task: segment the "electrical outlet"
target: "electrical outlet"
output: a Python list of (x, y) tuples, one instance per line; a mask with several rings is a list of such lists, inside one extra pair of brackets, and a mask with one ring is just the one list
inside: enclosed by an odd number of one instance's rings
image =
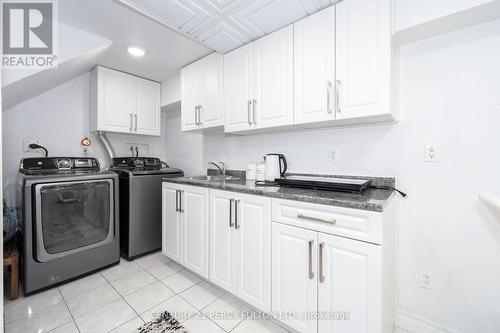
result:
[(425, 148), (425, 154), (424, 161), (427, 162), (436, 162), (439, 160), (438, 157), (438, 153), (436, 145), (432, 144), (427, 144)]
[(27, 153), (28, 152), (33, 152), (37, 150), (30, 149), (29, 146), (29, 145), (33, 143), (38, 144), (40, 144), (40, 141), (37, 139), (23, 139), (23, 152)]
[(330, 158), (332, 161), (336, 161), (338, 157), (338, 153), (336, 149), (332, 149), (330, 152)]
[(420, 286), (423, 288), (428, 289), (432, 289), (433, 287), (433, 272), (429, 271), (422, 271), (421, 274)]

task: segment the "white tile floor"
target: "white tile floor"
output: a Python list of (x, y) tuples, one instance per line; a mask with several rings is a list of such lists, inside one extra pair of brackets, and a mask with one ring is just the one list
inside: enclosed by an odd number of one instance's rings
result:
[(182, 323), (190, 333), (222, 333), (226, 332), (243, 333), (282, 333), (287, 331), (271, 321), (245, 318), (244, 314), (250, 311), (247, 306), (230, 295), (213, 286), (166, 258), (159, 252), (129, 262), (122, 259), (119, 265), (58, 287), (28, 297), (24, 297), (12, 302), (5, 300), (5, 312), (6, 333), (50, 332), (55, 333), (98, 333), (102, 332), (125, 333), (137, 332), (137, 328), (146, 322), (156, 318), (162, 311), (168, 311)]

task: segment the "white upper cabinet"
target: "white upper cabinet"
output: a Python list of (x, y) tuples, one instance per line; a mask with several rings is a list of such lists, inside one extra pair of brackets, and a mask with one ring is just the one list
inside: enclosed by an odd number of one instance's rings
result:
[(90, 129), (93, 131), (104, 131), (147, 135), (160, 136), (160, 111), (161, 87), (159, 83), (100, 66), (96, 66), (91, 72), (90, 77)]
[(253, 115), (254, 69), (254, 44), (250, 43), (225, 55), (224, 56), (224, 87), (225, 109), (225, 132), (234, 132), (251, 129), (253, 126)]
[(182, 131), (200, 130), (222, 126), (224, 125), (224, 108), (223, 104), (224, 100), (223, 83), (223, 56), (218, 53), (213, 53), (208, 56), (196, 62), (181, 69), (181, 109)]
[(335, 80), (335, 6), (331, 6), (304, 19), (294, 24), (294, 108), (295, 124), (302, 124), (326, 121), (335, 119), (335, 94), (334, 90)]
[(259, 39), (254, 43), (255, 59), (254, 104), (255, 111), (253, 121), (255, 128), (264, 128), (281, 126), (293, 124), (293, 26), (290, 25), (276, 32)]
[(364, 117), (381, 117), (380, 120), (385, 120), (384, 115), (392, 115), (391, 91), (392, 61), (391, 32), (391, 0), (346, 0), (336, 4), (336, 65), (337, 119), (348, 119)]
[(140, 78), (138, 78), (134, 80), (137, 91), (137, 111), (134, 115), (135, 127), (134, 129), (137, 134), (150, 135), (159, 135), (160, 121), (160, 112), (151, 112), (151, 110), (160, 110), (161, 97), (161, 87), (158, 83)]
[(293, 125), (293, 27), (289, 26), (229, 53), (224, 56), (225, 108), (226, 115), (225, 132), (235, 132), (273, 127)]

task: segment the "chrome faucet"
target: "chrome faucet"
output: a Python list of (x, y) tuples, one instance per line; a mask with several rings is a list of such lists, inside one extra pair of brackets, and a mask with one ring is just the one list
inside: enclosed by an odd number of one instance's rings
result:
[(223, 161), (216, 163), (218, 162), (215, 162), (211, 161), (207, 164), (215, 166), (220, 171), (222, 175), (226, 175), (226, 166), (224, 162), (221, 162)]

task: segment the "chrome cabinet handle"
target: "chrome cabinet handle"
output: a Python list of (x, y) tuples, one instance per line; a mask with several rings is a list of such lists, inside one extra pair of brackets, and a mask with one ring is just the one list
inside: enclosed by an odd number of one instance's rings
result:
[(234, 203), (234, 199), (230, 199), (229, 204), (229, 226), (230, 228), (234, 226), (233, 220), (232, 216), (233, 218), (233, 210), (232, 208)]
[(336, 80), (336, 103), (337, 113), (341, 113), (341, 93), (341, 80)]
[(256, 106), (257, 100), (255, 99), (253, 99), (253, 123), (256, 124), (257, 124), (256, 117)]
[(133, 129), (137, 132), (138, 125), (137, 124), (138, 115), (136, 114), (134, 114), (135, 122), (135, 129)]
[(326, 107), (327, 113), (332, 113), (331, 104), (331, 89), (332, 83), (331, 81), (327, 81), (327, 88), (326, 86), (327, 92), (327, 102)]
[(195, 111), (195, 125), (196, 125), (200, 124), (198, 122), (198, 106), (196, 106), (194, 107)]
[(314, 243), (314, 240), (309, 240), (308, 244), (309, 246), (309, 279), (314, 279), (313, 265), (312, 258), (312, 251)]
[(134, 114), (130, 113), (130, 131), (133, 131), (133, 115)]
[(179, 190), (176, 190), (175, 204), (175, 208), (176, 212), (179, 212)]
[(251, 125), (252, 125), (252, 120), (251, 109), (252, 101), (248, 100), (247, 105), (248, 120), (248, 124)]
[(239, 200), (234, 200), (234, 214), (235, 216), (234, 221), (234, 225), (235, 229), (239, 229), (240, 227), (240, 225), (238, 223), (238, 203), (241, 201)]
[(322, 241), (319, 245), (319, 279), (320, 283), (323, 283), (325, 280), (323, 269), (323, 256), (324, 244)]
[(182, 196), (184, 192), (184, 190), (179, 190), (179, 212), (183, 213), (184, 212), (183, 205)]
[(201, 116), (201, 111), (203, 107), (202, 105), (198, 105), (198, 125), (202, 125)]
[(330, 220), (317, 217), (310, 216), (300, 213), (298, 215), (297, 213), (297, 218), (301, 219), (305, 219), (322, 222), (333, 224), (337, 223), (336, 222), (335, 218)]

